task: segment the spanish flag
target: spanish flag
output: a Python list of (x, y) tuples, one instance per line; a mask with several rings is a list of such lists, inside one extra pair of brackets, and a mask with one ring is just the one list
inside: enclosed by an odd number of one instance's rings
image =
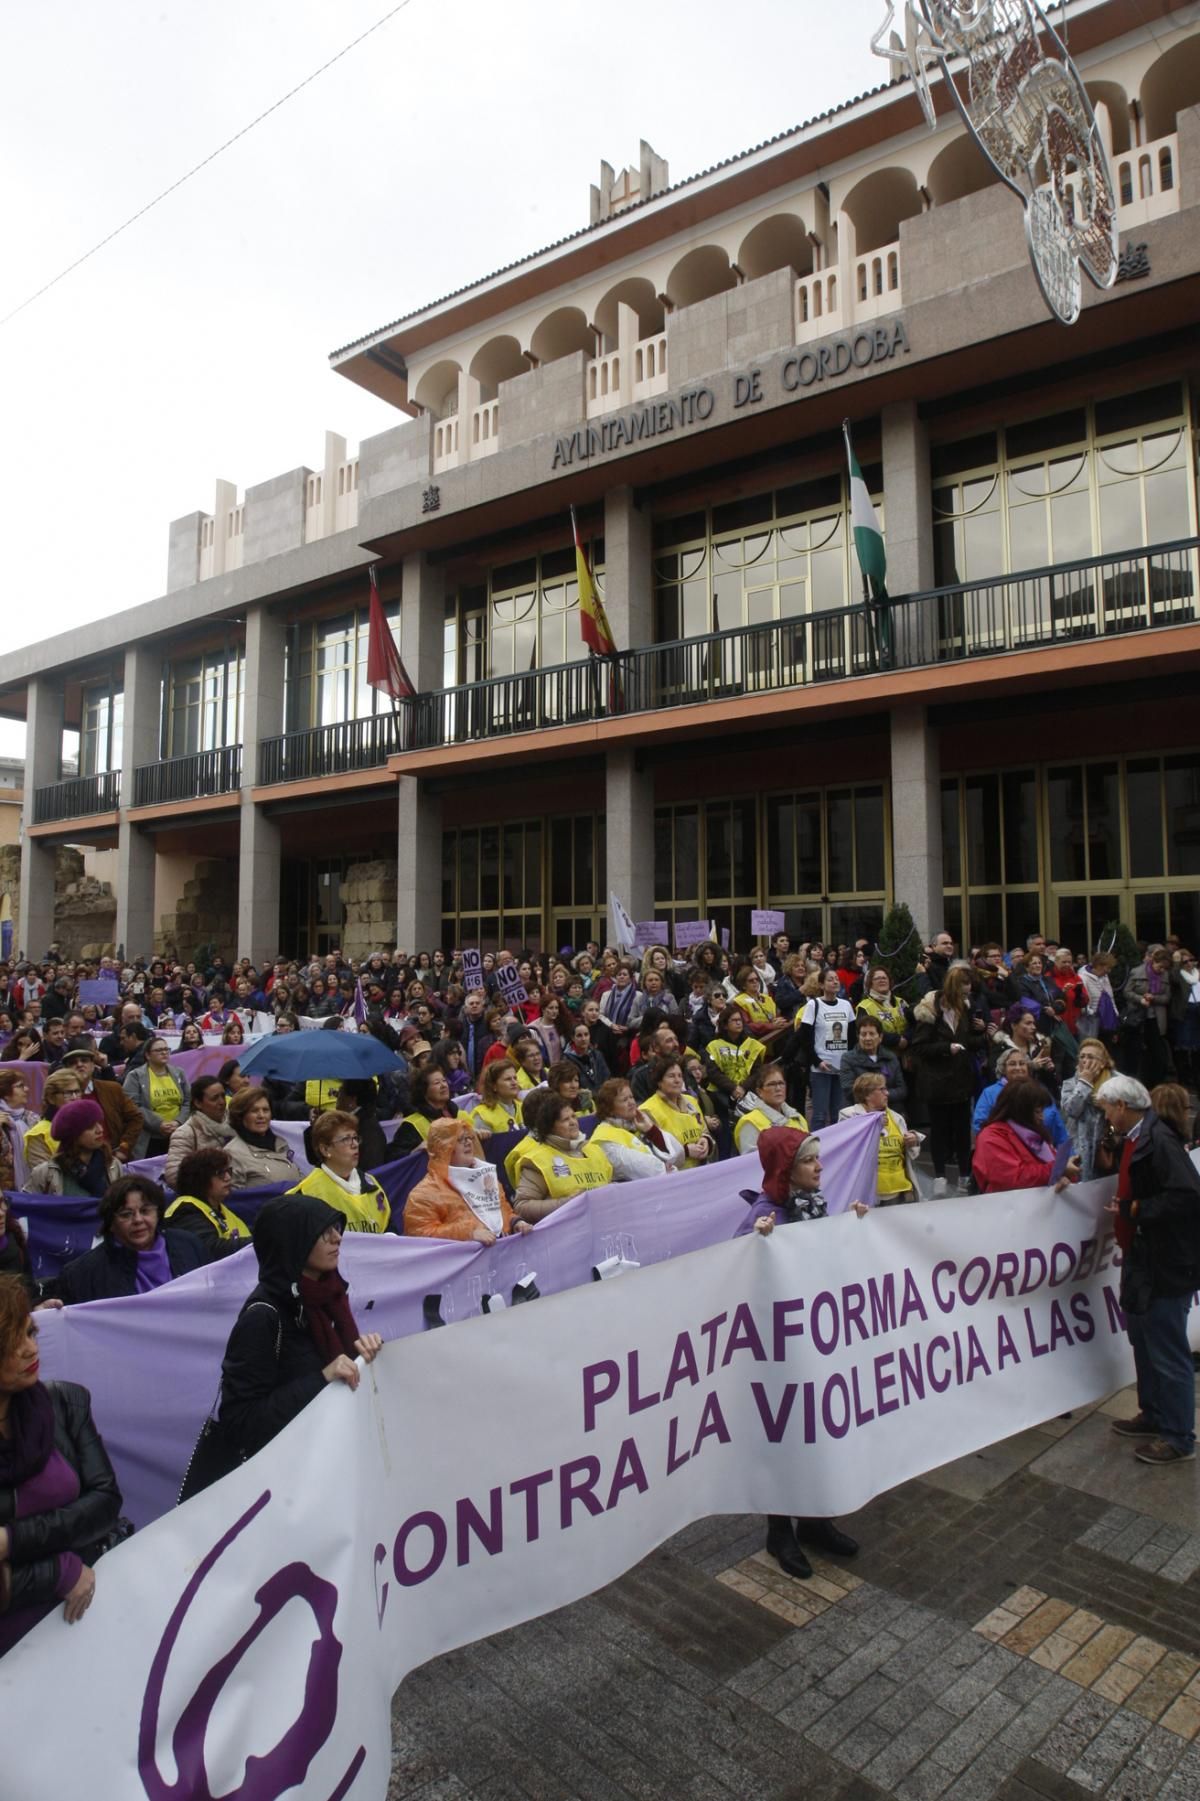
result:
[(573, 507), (571, 510), (571, 521), (575, 544), (577, 576), (579, 589), (580, 628), (583, 640), (591, 652), (598, 656), (616, 657), (617, 651), (601, 597), (596, 585), (583, 545)]

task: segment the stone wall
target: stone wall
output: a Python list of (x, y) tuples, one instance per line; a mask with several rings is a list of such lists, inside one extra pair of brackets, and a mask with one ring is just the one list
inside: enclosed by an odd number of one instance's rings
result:
[(216, 859), (202, 859), (197, 862), (193, 877), (184, 884), (183, 893), (174, 911), (160, 915), (160, 931), (154, 935), (153, 953), (160, 956), (174, 955), (184, 961), (199, 960), (198, 952), (219, 952), (229, 963), (235, 958), (237, 942), (237, 894), (236, 871), (230, 863)]
[(341, 887), (345, 915), (341, 947), (345, 955), (356, 959), (368, 955), (374, 950), (394, 947), (397, 898), (397, 874), (395, 862), (379, 860), (349, 865)]
[[(111, 884), (86, 875), (83, 853), (65, 845), (56, 850), (55, 879), (54, 935), (67, 958), (89, 960), (114, 953), (116, 898)], [(0, 895), (9, 894), (14, 944), (20, 944), (20, 888), (21, 848), (16, 845), (0, 846)]]

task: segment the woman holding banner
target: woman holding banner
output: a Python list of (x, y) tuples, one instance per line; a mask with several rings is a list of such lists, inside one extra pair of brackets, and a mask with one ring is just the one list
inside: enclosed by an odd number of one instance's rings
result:
[(975, 1142), (972, 1171), (977, 1190), (982, 1193), (1054, 1186), (1056, 1194), (1080, 1177), (1079, 1158), (1072, 1156), (1059, 1176), (1054, 1175), (1055, 1153), (1043, 1119), (1047, 1093), (1033, 1078), (1004, 1083), (990, 1117)]
[[(371, 1363), (383, 1344), (378, 1334), (360, 1334), (348, 1302), (348, 1287), (337, 1266), (345, 1222), (343, 1215), (314, 1195), (293, 1194), (270, 1201), (261, 1210), (254, 1225), (253, 1242), (259, 1266), (259, 1281), (245, 1302), (230, 1335), (222, 1366), (217, 1435), (226, 1470), (215, 1467), (206, 1472), (209, 1482), (263, 1448), (331, 1382), (339, 1381), (356, 1390), (360, 1379), (355, 1358)], [(183, 1498), (196, 1491), (185, 1482)]]
[(713, 1156), (715, 1145), (709, 1134), (707, 1119), (698, 1101), (687, 1092), (683, 1062), (679, 1056), (664, 1056), (656, 1060), (650, 1071), (655, 1090), (643, 1104), (643, 1111), (659, 1126), (682, 1144), (686, 1162), (703, 1163)]

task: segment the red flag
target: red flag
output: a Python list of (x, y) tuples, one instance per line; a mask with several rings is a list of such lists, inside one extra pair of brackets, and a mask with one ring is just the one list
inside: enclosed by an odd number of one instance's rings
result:
[(370, 586), (367, 674), (368, 685), (386, 692), (394, 702), (415, 697), (415, 689), (406, 672), (383, 608), (377, 585), (376, 569), (372, 566), (369, 572)]

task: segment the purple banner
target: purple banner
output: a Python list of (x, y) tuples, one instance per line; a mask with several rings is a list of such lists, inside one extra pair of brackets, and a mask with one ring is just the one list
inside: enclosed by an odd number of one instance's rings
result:
[(710, 921), (686, 921), (676, 923), (674, 930), (674, 940), (677, 949), (688, 948), (710, 940), (712, 933)]
[[(527, 1234), (502, 1239), (491, 1247), (441, 1240), (349, 1233), (343, 1241), (341, 1261), (358, 1325), (391, 1340), (422, 1331), (424, 1296), (439, 1294), (441, 1316), (448, 1324), (481, 1313), (483, 1295), (500, 1294), (509, 1303), (515, 1283), (532, 1273), (539, 1291), (548, 1295), (589, 1281), (596, 1264), (614, 1255), (648, 1265), (732, 1238), (747, 1212), (739, 1191), (759, 1189), (760, 1163), (754, 1154), (713, 1166), (600, 1189), (567, 1202)], [(148, 1294), (76, 1306), (39, 1315), (43, 1377), (81, 1382), (92, 1392), (94, 1414), (116, 1469), (128, 1515), (141, 1526), (172, 1507), (199, 1429), (215, 1399), (224, 1347), (238, 1310), (257, 1279), (257, 1261), (251, 1248)], [(861, 1116), (822, 1131), (822, 1188), (833, 1214), (875, 1195), (880, 1114)], [(130, 1382), (130, 1369), (154, 1371), (154, 1381)]]
[(635, 926), (634, 948), (644, 950), (654, 945), (665, 946), (669, 941), (669, 927), (667, 921), (638, 921)]
[(78, 986), (78, 1006), (93, 1005), (106, 1009), (116, 1006), (119, 998), (119, 986), (114, 979), (97, 978), (99, 979), (81, 981)]

